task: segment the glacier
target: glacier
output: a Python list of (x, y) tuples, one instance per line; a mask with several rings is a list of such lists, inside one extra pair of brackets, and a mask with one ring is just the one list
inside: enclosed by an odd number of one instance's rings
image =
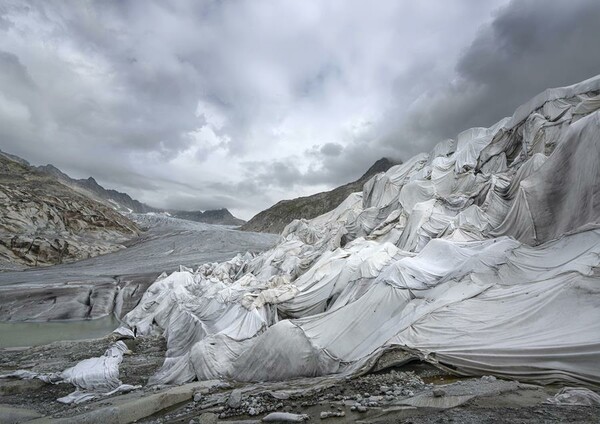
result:
[(366, 371), (386, 350), (397, 349), (460, 375), (493, 375), (540, 383), (566, 382), (577, 384), (600, 384), (600, 217), (600, 75), (574, 85), (544, 91), (490, 128), (472, 128), (436, 145), (429, 154), (420, 154), (368, 180), (361, 193), (353, 193), (336, 209), (310, 221), (294, 220), (284, 230), (279, 244), (256, 257), (240, 254), (230, 261), (209, 264), (161, 276), (147, 291), (138, 305), (123, 320), (140, 335), (162, 331), (169, 345), (163, 368), (149, 380), (151, 384), (181, 383), (196, 380), (270, 381), (335, 374), (350, 375)]

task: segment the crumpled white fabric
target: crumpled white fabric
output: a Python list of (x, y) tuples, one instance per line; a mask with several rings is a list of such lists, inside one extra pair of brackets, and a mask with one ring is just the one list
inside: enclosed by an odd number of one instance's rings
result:
[(600, 284), (600, 112), (597, 107), (599, 76), (572, 86), (544, 91), (490, 128), (473, 128), (440, 143), (428, 154), (420, 154), (368, 180), (361, 193), (352, 194), (334, 210), (312, 220), (295, 220), (284, 229), (279, 245), (254, 257), (238, 257), (220, 264), (205, 264), (195, 271), (183, 269), (155, 282), (124, 321), (143, 335), (161, 328), (169, 345), (164, 367), (151, 379), (154, 384), (221, 378), (246, 381), (281, 380), (306, 376), (356, 373), (387, 349), (401, 347), (437, 365), (463, 375), (494, 375), (534, 382), (600, 383)]
[(557, 394), (548, 399), (544, 402), (548, 404), (559, 405), (582, 406), (595, 406), (600, 405), (600, 395), (588, 388), (582, 387), (564, 387)]
[(120, 392), (128, 392), (142, 387), (122, 383), (119, 378), (119, 366), (122, 361), (124, 353), (128, 351), (127, 347), (122, 341), (118, 341), (109, 347), (102, 356), (83, 360), (74, 366), (61, 372), (44, 374), (24, 370), (20, 370), (0, 376), (0, 378), (38, 379), (50, 384), (69, 383), (76, 387), (76, 391), (64, 397), (57, 399), (60, 403), (71, 404), (78, 404), (98, 397), (111, 395)]

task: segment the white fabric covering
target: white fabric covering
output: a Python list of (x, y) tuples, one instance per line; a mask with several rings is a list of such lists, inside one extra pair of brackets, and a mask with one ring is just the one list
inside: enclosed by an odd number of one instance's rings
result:
[(155, 282), (124, 321), (142, 335), (161, 328), (168, 341), (167, 359), (152, 383), (169, 383), (219, 378), (247, 381), (279, 380), (336, 373), (352, 374), (390, 347), (401, 347), (457, 374), (474, 375), (492, 374), (538, 382), (600, 383), (600, 147), (600, 116), (597, 93), (600, 88), (600, 76), (572, 86), (545, 91), (490, 128), (473, 128), (438, 144), (430, 154), (421, 154), (374, 177), (336, 209), (311, 221), (302, 220), (289, 223), (278, 246), (255, 257), (239, 257), (221, 264), (207, 264), (194, 271), (183, 270)]
[(57, 400), (62, 403), (68, 404), (73, 403), (77, 404), (103, 396), (108, 396), (120, 392), (126, 392), (140, 388), (142, 386), (134, 386), (122, 383), (119, 378), (119, 366), (123, 358), (123, 354), (129, 350), (121, 340), (110, 346), (102, 356), (83, 360), (72, 367), (58, 373), (42, 374), (24, 370), (19, 370), (12, 373), (0, 376), (2, 378), (38, 379), (50, 384), (69, 383), (77, 387), (74, 392)]

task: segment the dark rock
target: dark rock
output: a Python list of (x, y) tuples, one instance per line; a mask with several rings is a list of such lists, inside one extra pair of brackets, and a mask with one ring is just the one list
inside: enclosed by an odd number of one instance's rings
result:
[(242, 399), (242, 392), (238, 389), (232, 391), (228, 399), (227, 404), (230, 408), (237, 408), (240, 406)]

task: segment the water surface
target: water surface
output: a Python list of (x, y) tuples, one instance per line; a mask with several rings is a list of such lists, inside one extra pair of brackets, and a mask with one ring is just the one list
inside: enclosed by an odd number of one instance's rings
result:
[(37, 346), (63, 340), (78, 340), (100, 338), (109, 334), (120, 325), (118, 319), (112, 315), (93, 320), (50, 322), (0, 322), (0, 348), (14, 347)]

